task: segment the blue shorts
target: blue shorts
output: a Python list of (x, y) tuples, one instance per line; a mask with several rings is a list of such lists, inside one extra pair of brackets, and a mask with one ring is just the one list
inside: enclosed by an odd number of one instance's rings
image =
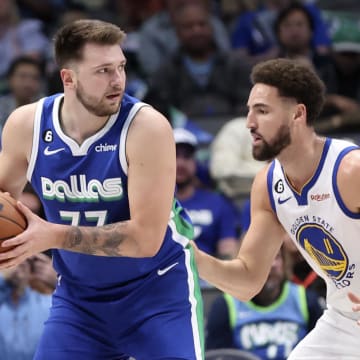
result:
[(204, 359), (203, 322), (203, 308), (193, 256), (191, 249), (185, 249), (180, 255), (164, 266), (133, 282), (114, 288), (97, 290), (68, 283), (62, 278), (55, 291), (49, 318), (44, 327), (44, 332), (39, 344), (34, 360), (113, 360), (133, 358), (137, 360), (178, 359), (195, 360)]

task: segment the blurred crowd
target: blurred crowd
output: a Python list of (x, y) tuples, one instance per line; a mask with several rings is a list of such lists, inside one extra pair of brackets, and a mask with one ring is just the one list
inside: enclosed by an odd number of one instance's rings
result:
[[(57, 28), (76, 19), (95, 18), (112, 22), (120, 26), (127, 34), (123, 49), (127, 59), (127, 79), (126, 92), (153, 106), (163, 113), (173, 125), (177, 154), (177, 196), (194, 222), (196, 243), (202, 249), (223, 259), (235, 256), (249, 224), (250, 212), (249, 192), (254, 174), (265, 164), (252, 160), (250, 136), (246, 127), (247, 99), (250, 88), (249, 69), (258, 62), (270, 58), (285, 57), (304, 62), (316, 70), (326, 85), (326, 104), (315, 126), (318, 132), (360, 141), (360, 26), (358, 20), (360, 4), (357, 0), (317, 0), (310, 1), (272, 0), (0, 0), (0, 134), (9, 114), (16, 108), (62, 90), (62, 83), (53, 58), (52, 35)], [(234, 348), (250, 351), (263, 359), (283, 359), (302, 337), (311, 329), (324, 308), (325, 286), (288, 240), (276, 259), (264, 289), (251, 302), (244, 304), (226, 294), (221, 294), (206, 308), (207, 348)], [(55, 287), (56, 275), (51, 269), (51, 261), (46, 255), (37, 257), (12, 272), (0, 274), (0, 358), (6, 360), (30, 360), (41, 328), (50, 307), (49, 295)], [(28, 185), (21, 200), (34, 211), (42, 215), (41, 204)], [(204, 300), (211, 286), (203, 282)], [(240, 316), (241, 312), (249, 314), (246, 319)]]

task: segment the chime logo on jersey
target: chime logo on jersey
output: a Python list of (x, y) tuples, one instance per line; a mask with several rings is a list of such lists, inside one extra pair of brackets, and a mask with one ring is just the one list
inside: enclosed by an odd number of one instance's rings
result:
[(328, 276), (336, 282), (338, 282), (345, 276), (348, 269), (348, 258), (340, 243), (327, 231), (319, 224), (311, 223), (306, 223), (299, 228), (297, 232), (297, 241)]
[(51, 200), (55, 199), (62, 202), (68, 201), (73, 202), (99, 202), (100, 200), (105, 201), (115, 201), (120, 199), (123, 194), (122, 182), (120, 177), (114, 178), (109, 178), (102, 181), (95, 179), (88, 180), (85, 174), (78, 175), (71, 175), (68, 181), (62, 180), (56, 180), (54, 181), (45, 177), (41, 177), (42, 192), (44, 199)]

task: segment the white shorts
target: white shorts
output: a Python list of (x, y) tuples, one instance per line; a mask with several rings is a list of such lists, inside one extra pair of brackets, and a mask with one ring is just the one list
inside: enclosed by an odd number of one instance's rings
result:
[(288, 360), (356, 360), (360, 360), (360, 327), (355, 320), (346, 317), (332, 309), (327, 309), (318, 321), (315, 327), (296, 347), (289, 356)]

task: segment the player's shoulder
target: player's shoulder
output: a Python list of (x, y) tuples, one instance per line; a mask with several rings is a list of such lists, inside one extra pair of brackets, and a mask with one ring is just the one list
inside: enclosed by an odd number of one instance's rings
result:
[(17, 122), (22, 121), (25, 119), (28, 121), (34, 117), (35, 115), (36, 109), (38, 102), (34, 102), (29, 104), (17, 107), (10, 115), (7, 122), (9, 121), (13, 122)]
[(270, 164), (266, 164), (256, 175), (253, 182), (251, 190), (251, 198), (254, 203), (256, 202), (259, 205), (263, 208), (270, 209), (271, 207), (270, 202), (270, 198), (268, 190), (268, 174), (271, 164), (270, 162)]
[(335, 166), (334, 171), (336, 174), (337, 186), (343, 201), (349, 209), (357, 212), (359, 207), (360, 200), (360, 196), (357, 190), (360, 185), (360, 149), (355, 148), (348, 152), (342, 157), (341, 156), (339, 163), (339, 167)]
[(142, 133), (150, 137), (152, 136), (156, 137), (161, 136), (172, 133), (172, 128), (170, 123), (168, 119), (162, 114), (151, 106), (142, 106), (139, 110), (135, 116), (131, 126), (131, 132), (137, 132)]
[(253, 188), (255, 187), (257, 191), (262, 189), (267, 190), (268, 175), (271, 164), (272, 163), (266, 163), (263, 168), (258, 171), (254, 178), (253, 184)]
[(339, 166), (338, 172), (343, 175), (346, 176), (350, 176), (357, 175), (359, 178), (360, 170), (360, 148), (355, 148), (345, 154), (341, 159)]
[(4, 131), (14, 129), (18, 132), (25, 132), (29, 130), (33, 131), (32, 130), (38, 101), (27, 105), (20, 106), (13, 111), (9, 116), (6, 122), (4, 127)]

